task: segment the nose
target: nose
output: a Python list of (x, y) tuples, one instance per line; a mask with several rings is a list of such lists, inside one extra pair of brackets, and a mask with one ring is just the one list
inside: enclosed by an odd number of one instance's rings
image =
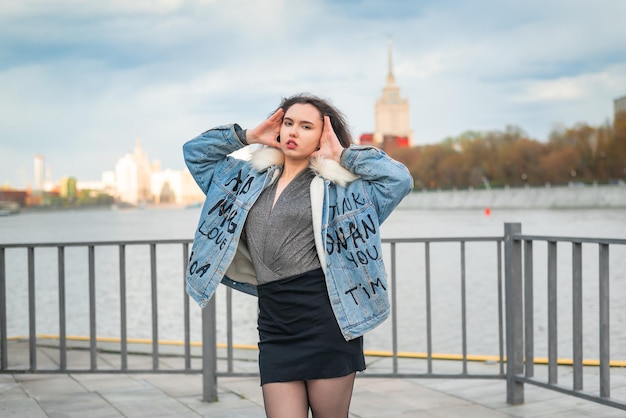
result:
[(295, 137), (297, 132), (297, 129), (296, 124), (293, 124), (290, 129), (289, 131), (289, 135), (292, 137)]

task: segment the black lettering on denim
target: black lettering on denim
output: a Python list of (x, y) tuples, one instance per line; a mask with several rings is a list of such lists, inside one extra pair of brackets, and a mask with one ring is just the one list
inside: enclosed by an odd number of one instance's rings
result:
[(209, 269), (211, 265), (212, 264), (208, 263), (198, 268), (198, 261), (196, 260), (191, 263), (190, 263), (188, 271), (190, 275), (195, 275), (193, 274), (199, 273), (199, 277), (205, 276), (204, 275)]
[(355, 304), (358, 306), (359, 304), (353, 293), (353, 292), (359, 288), (356, 287), (354, 287), (350, 289), (344, 292), (346, 293), (343, 294), (350, 294)]
[[(381, 291), (381, 289), (385, 291), (387, 290), (380, 278), (377, 278), (375, 282), (369, 281), (365, 284), (363, 283), (359, 283), (358, 286), (354, 286), (344, 292), (345, 296), (349, 294), (352, 298), (353, 302), (358, 306), (359, 304), (359, 300), (363, 300), (365, 296), (369, 299)], [(364, 297), (357, 297), (354, 292), (358, 293), (359, 290), (365, 295)], [(368, 290), (368, 284), (371, 290)]]
[(348, 198), (344, 198), (343, 200), (342, 207), (342, 213), (346, 213), (347, 211), (352, 210), (352, 203)]
[(352, 237), (352, 241), (354, 248), (358, 248), (358, 244), (357, 239), (359, 239), (362, 243), (366, 243), (365, 239), (359, 230), (356, 224), (350, 222), (349, 226), (350, 236)]
[(359, 266), (359, 265), (356, 261), (352, 252), (349, 252), (344, 255), (345, 260), (350, 261), (353, 263), (355, 268), (358, 268)]
[(206, 221), (207, 220), (203, 220), (199, 227), (198, 228), (198, 232), (203, 235), (206, 236), (208, 235), (208, 231), (204, 229), (204, 228)]
[[(233, 223), (233, 219), (237, 214), (237, 210), (233, 210), (233, 211), (222, 214), (220, 214), (221, 218), (221, 221), (219, 226), (222, 228), (226, 225), (227, 225), (227, 229), (229, 233), (233, 233), (235, 230), (237, 225), (234, 221)], [(232, 208), (232, 204), (229, 208), (229, 209)]]
[(386, 291), (387, 290), (382, 281), (380, 278), (377, 278), (376, 282), (375, 283), (370, 281), (370, 286), (373, 293), (374, 294), (376, 294), (376, 288), (379, 287)]
[(352, 198), (353, 200), (355, 205), (355, 209), (361, 207), (365, 205), (365, 201), (364, 199), (360, 197), (360, 194), (356, 194), (356, 196), (354, 192), (352, 194), (351, 192)]
[[(367, 244), (370, 238), (377, 234), (377, 226), (370, 213), (365, 218), (361, 218), (356, 222), (350, 222), (347, 226), (348, 232), (347, 237), (343, 227), (338, 226), (333, 230), (327, 231), (326, 240), (326, 250), (329, 256), (335, 252), (339, 253), (347, 251), (351, 249), (359, 249), (361, 245)], [(378, 258), (377, 251), (376, 249), (376, 258)]]
[(198, 261), (194, 261), (189, 264), (189, 274), (192, 275), (195, 273), (198, 263)]
[(344, 233), (343, 228), (339, 227), (334, 231), (335, 234), (334, 238), (330, 233), (327, 233), (326, 241), (327, 245), (327, 252), (330, 256), (334, 252), (341, 253), (342, 249), (347, 250), (348, 246), (348, 243)]
[(366, 254), (360, 250), (356, 251), (357, 257), (360, 263), (364, 265), (368, 264), (369, 260)]
[(238, 195), (245, 194), (249, 191), (253, 181), (255, 178), (256, 177), (249, 176), (246, 180)]
[(245, 194), (249, 191), (252, 184), (255, 178), (254, 176), (248, 176), (244, 179), (242, 176), (242, 170), (239, 170), (236, 176), (230, 179), (225, 185), (225, 187), (229, 187), (233, 184), (231, 191), (237, 195)]
[(343, 215), (351, 211), (358, 209), (366, 204), (365, 199), (358, 193), (353, 192), (350, 196), (341, 198), (333, 205), (329, 205), (330, 211), (329, 216), (332, 220), (337, 216)]
[(361, 219), (361, 223), (365, 231), (365, 239), (369, 239), (370, 233), (374, 235), (377, 231), (375, 223), (373, 219), (372, 218), (371, 214), (367, 214), (367, 220), (369, 221), (369, 225), (368, 222), (367, 224), (365, 219)]
[(234, 211), (230, 217), (229, 219), (227, 232), (231, 234), (235, 232), (237, 227), (237, 223), (234, 222), (233, 219), (236, 216), (237, 212), (238, 211)]
[(222, 246), (221, 245), (225, 242), (226, 238), (224, 232), (219, 229), (215, 226), (214, 228), (210, 230), (207, 236), (207, 238), (214, 241), (220, 248), (221, 250)]
[(336, 205), (329, 205), (330, 212), (329, 217), (330, 219), (334, 219), (337, 214), (337, 209)]
[[(235, 202), (236, 197), (231, 194), (229, 194), (217, 200), (211, 208), (207, 211), (206, 216), (202, 221), (198, 228), (198, 233), (206, 237), (219, 250), (223, 250), (229, 241), (231, 235), (236, 232), (238, 225), (236, 221), (238, 213), (238, 208)], [(248, 193), (251, 188), (255, 177), (251, 176), (243, 177), (243, 171), (241, 170), (226, 183), (225, 187), (229, 188), (236, 195)], [(211, 264), (208, 263), (198, 268), (198, 261), (193, 261), (193, 251), (189, 261), (189, 273), (194, 274), (199, 273), (202, 277), (210, 268)], [(214, 247), (210, 249), (215, 251)], [(206, 221), (210, 218), (210, 222)]]
[(211, 265), (209, 264), (211, 263), (208, 263), (198, 269), (197, 271), (199, 272), (199, 277), (200, 277), (204, 276), (209, 269)]
[(326, 251), (329, 255), (333, 253), (334, 251), (334, 241), (329, 233), (327, 233), (326, 236)]
[[(377, 260), (379, 257), (379, 252), (377, 246), (371, 246), (373, 247), (368, 247), (366, 250), (366, 252), (369, 258), (373, 260)], [(369, 249), (373, 250), (374, 253), (372, 254)]]
[(359, 287), (360, 286), (362, 291), (367, 295), (368, 299), (372, 298), (371, 297), (367, 290), (363, 285), (364, 284), (359, 283)]
[(227, 201), (226, 199), (221, 199), (216, 202), (216, 203), (207, 213), (207, 215), (209, 215), (219, 208), (220, 210), (218, 214), (220, 217), (225, 211), (223, 208)]
[(374, 246), (369, 246), (361, 250), (345, 252), (344, 256), (344, 260), (352, 262), (355, 268), (359, 267), (361, 265), (367, 265), (370, 261), (374, 261), (379, 259), (380, 254), (377, 246), (373, 245)]
[[(226, 233), (231, 234), (235, 232), (237, 224), (227, 217), (223, 217), (222, 221), (219, 225), (215, 226), (211, 229), (205, 228), (206, 220), (203, 220), (198, 229), (198, 232), (206, 237), (217, 245), (220, 250), (224, 248), (226, 244), (227, 240)], [(236, 215), (236, 211), (230, 215), (231, 217)], [(227, 225), (226, 231), (224, 231), (224, 225)]]
[(240, 169), (239, 171), (235, 177), (231, 178), (225, 185), (225, 187), (229, 187), (234, 181), (234, 185), (231, 190), (235, 193), (237, 193), (239, 189), (239, 187), (243, 182), (242, 176), (242, 172)]
[[(223, 228), (227, 225), (227, 231), (232, 234), (236, 231), (237, 225), (233, 220), (236, 216), (238, 212), (236, 208), (232, 202), (230, 203), (225, 199), (220, 199), (207, 213), (207, 215), (211, 215), (218, 209), (217, 215), (220, 219), (220, 227)], [(203, 235), (207, 235), (204, 232)]]

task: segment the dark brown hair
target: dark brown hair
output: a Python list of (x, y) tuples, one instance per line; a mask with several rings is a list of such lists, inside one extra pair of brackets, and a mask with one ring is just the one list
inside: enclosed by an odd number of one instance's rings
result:
[(348, 148), (352, 142), (352, 137), (348, 128), (345, 117), (342, 112), (332, 105), (329, 101), (313, 95), (304, 93), (300, 93), (283, 99), (279, 107), (283, 109), (286, 113), (289, 108), (295, 104), (309, 104), (317, 108), (321, 115), (322, 119), (325, 115), (329, 116), (333, 129), (339, 141), (344, 148)]

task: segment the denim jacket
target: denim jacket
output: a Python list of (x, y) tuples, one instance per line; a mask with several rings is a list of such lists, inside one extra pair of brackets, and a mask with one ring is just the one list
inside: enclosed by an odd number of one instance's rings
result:
[[(389, 157), (381, 150), (374, 147), (352, 145), (343, 151), (340, 162), (320, 158), (312, 160), (311, 168), (317, 173), (311, 183), (312, 218), (317, 252), (325, 277), (330, 302), (338, 324), (346, 341), (356, 338), (383, 322), (390, 313), (389, 291), (381, 246), (380, 225), (413, 187), (412, 177), (405, 166)], [(183, 148), (185, 161), (196, 182), (207, 196), (201, 212), (187, 269), (187, 293), (204, 308), (220, 282), (247, 293), (256, 295), (256, 279), (250, 256), (241, 235), (248, 212), (263, 190), (278, 179), (284, 158), (280, 150), (265, 146), (253, 152), (249, 161), (229, 155), (245, 146), (238, 135), (242, 130), (237, 124), (220, 126), (207, 131), (186, 143)]]

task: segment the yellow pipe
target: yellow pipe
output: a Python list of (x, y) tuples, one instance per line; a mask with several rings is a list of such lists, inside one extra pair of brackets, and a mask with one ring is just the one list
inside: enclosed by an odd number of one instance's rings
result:
[[(474, 355), (470, 354), (466, 356), (466, 361), (479, 362), (499, 362), (501, 357), (494, 355)], [(448, 360), (459, 361), (463, 360), (462, 354), (440, 353), (432, 353), (430, 357), (434, 360)], [(429, 354), (422, 352), (398, 352), (398, 358), (419, 359), (427, 359)], [(365, 356), (380, 357), (393, 357), (392, 351), (369, 350), (364, 350)], [(258, 350), (257, 344), (233, 344), (233, 349), (250, 350)], [(127, 343), (140, 344), (152, 344), (152, 339), (131, 338), (127, 338)], [(159, 340), (159, 345), (184, 346), (184, 341), (168, 340)], [(97, 342), (119, 343), (122, 339), (115, 337), (96, 337)], [(582, 364), (585, 366), (600, 366), (600, 361), (596, 359), (583, 359)], [(66, 340), (73, 341), (90, 341), (90, 337), (86, 336), (66, 336)], [(626, 367), (626, 361), (618, 360), (611, 360), (609, 363), (610, 367)], [(51, 334), (38, 334), (36, 339), (49, 339), (58, 340), (60, 336)], [(558, 358), (556, 364), (563, 365), (573, 365), (573, 359), (565, 358)], [(548, 364), (548, 358), (534, 358), (534, 364)], [(11, 341), (28, 339), (28, 337), (22, 336), (7, 337), (7, 340)], [(190, 342), (190, 346), (197, 347), (201, 347), (203, 343), (197, 342)], [(216, 343), (217, 348), (227, 348), (227, 344), (223, 343)], [(506, 361), (506, 357), (503, 357), (503, 361)]]

